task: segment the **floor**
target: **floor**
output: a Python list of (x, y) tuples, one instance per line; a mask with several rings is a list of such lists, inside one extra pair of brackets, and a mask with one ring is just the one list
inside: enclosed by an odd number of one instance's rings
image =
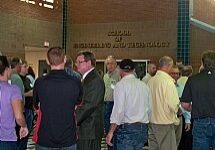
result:
[[(32, 140), (32, 132), (31, 135), (28, 141), (28, 145), (27, 150), (35, 150), (35, 145), (33, 141)], [(108, 150), (107, 147), (106, 142), (105, 144), (105, 140), (103, 137), (101, 144), (101, 150)], [(148, 148), (149, 147), (144, 147), (143, 150), (147, 150)]]
[[(35, 145), (33, 141), (32, 140), (32, 133), (28, 141), (28, 143), (27, 150), (35, 150)], [(102, 146), (101, 150), (107, 150), (107, 146), (105, 142), (105, 139), (103, 139), (101, 143), (101, 148)]]

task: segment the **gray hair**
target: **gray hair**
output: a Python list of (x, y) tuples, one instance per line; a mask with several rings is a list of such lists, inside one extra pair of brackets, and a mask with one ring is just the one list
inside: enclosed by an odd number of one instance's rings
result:
[(164, 56), (160, 58), (159, 63), (160, 68), (165, 67), (163, 66), (168, 66), (173, 64), (173, 59), (171, 57), (167, 56)]

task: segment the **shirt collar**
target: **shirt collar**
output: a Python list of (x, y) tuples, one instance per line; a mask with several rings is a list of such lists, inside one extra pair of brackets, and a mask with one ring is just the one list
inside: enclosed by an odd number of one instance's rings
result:
[(89, 73), (94, 69), (94, 67), (92, 68), (85, 73), (84, 74), (82, 78), (84, 80)]
[(134, 74), (130, 74), (125, 76), (120, 80), (125, 80), (129, 78), (136, 78)]
[(167, 73), (161, 70), (158, 70), (156, 74), (159, 74), (171, 80), (175, 83), (175, 80)]

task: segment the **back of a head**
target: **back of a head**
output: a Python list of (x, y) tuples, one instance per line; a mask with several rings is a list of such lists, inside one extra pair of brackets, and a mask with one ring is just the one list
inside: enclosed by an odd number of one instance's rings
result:
[(93, 53), (93, 52), (86, 50), (88, 51), (80, 51), (77, 55), (77, 57), (81, 55), (83, 55), (86, 62), (87, 61), (91, 61), (91, 65), (95, 67), (96, 65), (96, 59), (94, 54)]
[(135, 68), (135, 63), (130, 59), (123, 59), (120, 63), (119, 68), (120, 66), (120, 70), (121, 69), (125, 72), (133, 72), (133, 71)]
[(0, 56), (0, 74), (2, 75), (4, 73), (5, 69), (10, 67), (9, 63), (6, 56)]
[(214, 70), (215, 68), (215, 51), (213, 50), (209, 50), (204, 52), (203, 51), (202, 57), (202, 61), (204, 68), (205, 69), (210, 70)]
[(21, 59), (17, 57), (13, 57), (10, 62), (11, 66), (12, 69), (16, 67), (18, 65), (22, 63)]
[(173, 65), (173, 59), (171, 57), (167, 56), (164, 56), (160, 58), (159, 63), (160, 68), (167, 67), (170, 65)]
[(188, 77), (192, 75), (193, 71), (193, 69), (191, 65), (186, 65), (188, 66), (183, 66), (182, 71), (182, 76), (187, 76)]
[(60, 47), (53, 47), (49, 49), (47, 53), (47, 57), (50, 64), (51, 65), (56, 66), (62, 64), (64, 62), (65, 54), (64, 49), (63, 49)]

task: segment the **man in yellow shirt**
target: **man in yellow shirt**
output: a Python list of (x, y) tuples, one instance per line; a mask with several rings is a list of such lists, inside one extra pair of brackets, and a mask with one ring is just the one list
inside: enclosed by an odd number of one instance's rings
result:
[(174, 125), (178, 125), (179, 123), (179, 119), (177, 118), (177, 114), (179, 107), (179, 99), (177, 91), (174, 83), (174, 79), (169, 75), (169, 72), (173, 65), (173, 60), (172, 58), (168, 56), (163, 56), (165, 57), (160, 58), (159, 63), (160, 70), (158, 70), (155, 76), (151, 78), (149, 82), (148, 83), (152, 96), (152, 110), (151, 114), (149, 118), (150, 123), (149, 128), (149, 149), (152, 150), (177, 150), (176, 138), (175, 134)]

